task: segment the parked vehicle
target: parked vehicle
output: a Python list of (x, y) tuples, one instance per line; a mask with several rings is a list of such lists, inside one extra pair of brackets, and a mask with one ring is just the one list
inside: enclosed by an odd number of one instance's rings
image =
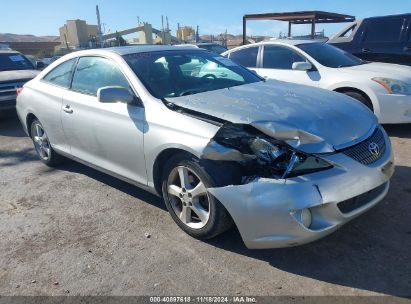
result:
[[(64, 56), (46, 69), (20, 91), (17, 104), (18, 114), (24, 128), (33, 141), (38, 156), (46, 165), (55, 166), (64, 155), (162, 196), (173, 220), (189, 235), (202, 239), (211, 238), (227, 230), (234, 221), (245, 243), (250, 248), (264, 248), (292, 246), (309, 242), (329, 234), (375, 205), (386, 195), (394, 168), (390, 140), (374, 115), (362, 105), (341, 94), (278, 81), (266, 81), (228, 59), (200, 49), (163, 46), (137, 46), (80, 51)], [(219, 70), (200, 77), (185, 70), (194, 61), (206, 65), (212, 62), (220, 64)], [(221, 77), (220, 73), (223, 66), (227, 73), (236, 77)]]
[[(10, 111), (15, 109), (16, 101), (16, 89), (21, 88), (25, 82), (35, 77), (38, 73), (38, 72), (32, 62), (19, 52), (8, 49), (1, 49), (0, 52), (0, 112)], [(41, 64), (38, 64), (37, 68), (42, 68)]]
[(177, 45), (175, 46), (180, 46), (189, 47), (206, 49), (207, 50), (217, 54), (221, 54), (227, 51), (227, 48), (217, 43), (206, 43), (202, 42), (204, 43), (190, 44), (185, 44)]
[(396, 15), (368, 18), (353, 22), (329, 39), (328, 43), (338, 47), (364, 60), (390, 63), (394, 63), (406, 65), (411, 65), (411, 14), (403, 14), (401, 15)]
[(328, 44), (311, 40), (276, 40), (239, 47), (231, 50), (223, 55), (255, 71), (263, 77), (297, 83), (321, 88), (343, 93), (358, 100), (372, 110), (378, 118), (380, 123), (411, 123), (411, 67), (384, 63), (375, 63), (364, 61), (348, 53)]

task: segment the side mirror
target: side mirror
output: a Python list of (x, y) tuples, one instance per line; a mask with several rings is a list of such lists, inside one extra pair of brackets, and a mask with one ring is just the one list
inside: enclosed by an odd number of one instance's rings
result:
[(44, 68), (45, 66), (45, 64), (41, 61), (37, 61), (36, 64), (36, 69), (39, 69), (40, 70)]
[(110, 86), (108, 87), (103, 87), (98, 89), (97, 94), (98, 101), (102, 103), (112, 103), (121, 102), (126, 103), (128, 104), (133, 102), (135, 98), (134, 97), (130, 92), (130, 91), (122, 87), (114, 86)]
[(308, 62), (294, 62), (292, 66), (292, 69), (295, 70), (303, 71), (307, 71), (312, 69), (312, 64)]

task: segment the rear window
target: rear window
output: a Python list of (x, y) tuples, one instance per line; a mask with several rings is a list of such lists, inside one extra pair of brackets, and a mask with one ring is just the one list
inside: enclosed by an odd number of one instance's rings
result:
[(28, 70), (35, 69), (33, 65), (26, 57), (21, 54), (17, 53), (3, 53), (5, 54), (0, 54), (0, 71), (22, 70)]
[(402, 28), (405, 20), (404, 18), (385, 18), (383, 19), (376, 19), (368, 21), (367, 30), (365, 40), (367, 42), (395, 42), (400, 40)]

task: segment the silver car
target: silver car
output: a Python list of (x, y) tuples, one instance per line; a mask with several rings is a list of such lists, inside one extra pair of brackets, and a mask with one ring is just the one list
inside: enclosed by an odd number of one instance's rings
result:
[[(78, 161), (162, 196), (174, 221), (191, 236), (202, 239), (211, 238), (236, 225), (247, 247), (252, 248), (268, 248), (292, 246), (310, 242), (331, 233), (350, 220), (376, 205), (386, 195), (394, 168), (390, 140), (372, 112), (355, 100), (340, 94), (314, 88), (277, 81), (267, 81), (228, 59), (201, 49), (161, 46), (135, 46), (117, 48), (80, 51), (62, 57), (25, 85), (19, 93), (17, 104), (18, 115), (41, 160), (49, 166), (56, 166), (64, 156)], [(207, 74), (197, 73), (201, 66), (207, 66)]]

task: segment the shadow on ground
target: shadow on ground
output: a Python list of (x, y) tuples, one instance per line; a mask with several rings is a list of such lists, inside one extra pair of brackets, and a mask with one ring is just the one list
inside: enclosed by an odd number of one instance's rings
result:
[(58, 169), (81, 174), (85, 175), (118, 190), (145, 202), (149, 203), (154, 206), (163, 210), (167, 211), (167, 210), (163, 201), (162, 198), (143, 190), (138, 187), (106, 174), (89, 167), (68, 159), (66, 159), (62, 165), (58, 167)]
[(383, 126), (384, 128), (387, 132), (389, 136), (391, 136), (401, 138), (411, 138), (411, 124), (396, 124), (392, 125), (385, 125)]
[(0, 136), (13, 137), (24, 137), (28, 136), (25, 133), (17, 116), (17, 114), (13, 113), (15, 114), (4, 116), (0, 116)]

